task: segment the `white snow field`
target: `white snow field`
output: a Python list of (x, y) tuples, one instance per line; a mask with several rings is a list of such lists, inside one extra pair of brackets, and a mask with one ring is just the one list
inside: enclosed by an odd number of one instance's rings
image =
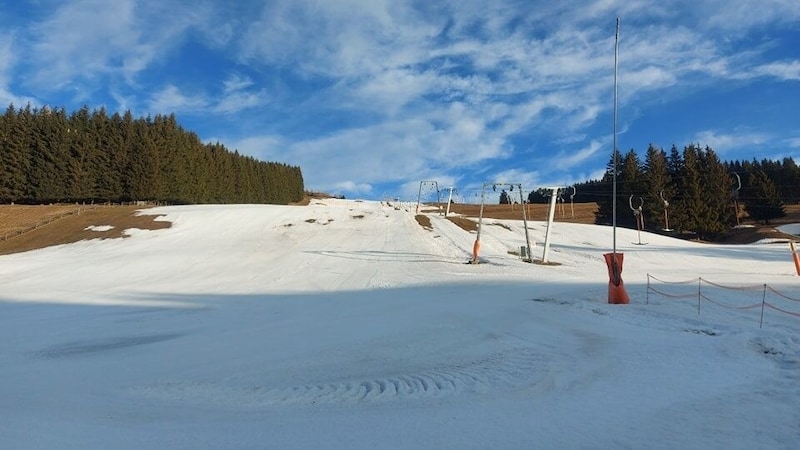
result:
[[(314, 201), (307, 207), (253, 205), (164, 207), (143, 211), (173, 222), (172, 228), (154, 231), (128, 230), (128, 239), (89, 241), (0, 257), (0, 449), (533, 449), (537, 448), (800, 449), (800, 282), (787, 244), (705, 245), (642, 232), (640, 246), (636, 230), (617, 229), (617, 247), (625, 255), (623, 277), (632, 303), (628, 305), (607, 304), (608, 274), (602, 255), (612, 249), (612, 231), (609, 227), (554, 223), (548, 266), (525, 263), (511, 253), (525, 243), (521, 221), (486, 220), (481, 235), (481, 264), (467, 265), (475, 237), (430, 210), (431, 232), (416, 223), (413, 206), (334, 199)], [(529, 221), (534, 258), (542, 258), (545, 221)]]

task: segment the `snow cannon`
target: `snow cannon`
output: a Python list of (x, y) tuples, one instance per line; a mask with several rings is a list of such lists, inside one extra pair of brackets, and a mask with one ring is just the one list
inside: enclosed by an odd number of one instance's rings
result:
[(607, 253), (603, 255), (608, 268), (609, 281), (608, 288), (608, 304), (628, 304), (630, 301), (629, 297), (625, 289), (623, 281), (621, 276), (624, 258), (622, 253)]

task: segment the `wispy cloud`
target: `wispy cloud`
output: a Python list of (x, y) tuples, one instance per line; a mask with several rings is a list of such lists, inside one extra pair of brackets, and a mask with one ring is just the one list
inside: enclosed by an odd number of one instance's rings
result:
[(751, 71), (752, 76), (771, 76), (783, 80), (800, 80), (800, 60), (796, 60), (794, 61), (784, 61), (774, 62), (762, 65), (755, 68)]
[(212, 107), (212, 112), (223, 114), (230, 114), (237, 113), (252, 107), (259, 106), (263, 107), (268, 106), (269, 102), (266, 92), (262, 89), (254, 90), (249, 88), (256, 86), (251, 78), (233, 74), (223, 81), (223, 87), (221, 95), (215, 97), (214, 104)]
[(692, 139), (692, 142), (698, 144), (702, 147), (707, 146), (715, 150), (718, 154), (722, 155), (729, 151), (744, 147), (755, 145), (760, 145), (768, 141), (770, 137), (764, 133), (752, 132), (728, 133), (711, 130), (705, 130), (697, 133)]
[(28, 83), (38, 89), (55, 90), (69, 88), (77, 84), (86, 86), (107, 76), (116, 77), (126, 83), (135, 83), (137, 75), (157, 61), (163, 60), (175, 46), (182, 42), (181, 35), (191, 27), (207, 22), (202, 4), (190, 5), (186, 2), (170, 2), (169, 5), (151, 2), (144, 3), (133, 0), (107, 2), (100, 0), (76, 0), (59, 4), (46, 19), (33, 24), (28, 33), (28, 51), (31, 76)]
[[(593, 158), (599, 152), (604, 149), (604, 145), (598, 140), (592, 140), (587, 146), (569, 154), (561, 153), (556, 162), (556, 167), (561, 170), (565, 171), (582, 164), (588, 159)], [(610, 156), (611, 151), (610, 147), (605, 149)]]
[(800, 137), (794, 137), (796, 138), (792, 138), (784, 140), (784, 141), (789, 147), (794, 148), (800, 148)]
[[(463, 184), (506, 174), (532, 183), (551, 182), (540, 177), (571, 178), (602, 172), (608, 156), (603, 143), (609, 133), (613, 76), (614, 18), (622, 17), (619, 88), (621, 107), (636, 108), (635, 117), (621, 118), (620, 125), (634, 129), (648, 110), (728, 83), (795, 82), (800, 78), (800, 63), (792, 56), (774, 56), (772, 50), (781, 43), (775, 30), (788, 29), (800, 21), (800, 6), (794, 0), (725, 0), (661, 2), (650, 0), (606, 0), (547, 2), (448, 0), (424, 3), (402, 0), (273, 0), (269, 2), (222, 2), (209, 0), (139, 1), (71, 0), (30, 5), (37, 14), (19, 27), (0, 24), (0, 96), (15, 100), (33, 94), (46, 103), (58, 98), (75, 105), (112, 103), (142, 114), (174, 112), (205, 127), (198, 134), (215, 137), (247, 154), (302, 165), (308, 183), (314, 187), (369, 192), (391, 182), (401, 186), (431, 175)], [(767, 132), (734, 123), (721, 127), (707, 124), (692, 138), (721, 151), (759, 146), (774, 138)], [(692, 136), (693, 131), (684, 129), (674, 133)]]
[(153, 95), (148, 106), (148, 110), (160, 114), (168, 114), (171, 112), (185, 112), (190, 111), (203, 110), (208, 107), (208, 101), (201, 96), (193, 95), (187, 95), (181, 92), (177, 86), (169, 85)]

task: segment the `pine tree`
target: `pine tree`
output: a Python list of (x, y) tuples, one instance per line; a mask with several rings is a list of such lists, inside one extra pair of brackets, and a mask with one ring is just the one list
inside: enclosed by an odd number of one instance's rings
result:
[(27, 176), (30, 164), (30, 153), (28, 141), (28, 135), (31, 131), (30, 127), (25, 125), (25, 117), (11, 104), (0, 119), (0, 202), (16, 202), (25, 199), (26, 193)]
[(713, 149), (707, 146), (704, 150), (699, 152), (703, 184), (706, 194), (707, 216), (704, 221), (704, 226), (701, 232), (708, 237), (714, 237), (716, 233), (721, 233), (735, 223), (733, 214), (732, 201), (733, 180)]
[(778, 186), (781, 194), (781, 198), (787, 203), (800, 203), (800, 168), (791, 157), (787, 157), (782, 160), (781, 176), (782, 184)]
[(674, 187), (668, 169), (667, 158), (666, 154), (662, 149), (656, 148), (651, 144), (648, 148), (645, 160), (645, 172), (644, 176), (645, 184), (646, 201), (644, 207), (644, 214), (650, 218), (650, 223), (655, 223), (664, 224), (656, 226), (658, 228), (669, 228), (668, 219), (668, 207), (665, 203), (674, 196)]
[(501, 190), (500, 196), (499, 199), (499, 204), (510, 204), (511, 202), (508, 194), (505, 190)]
[(706, 206), (704, 195), (698, 149), (693, 145), (684, 148), (682, 157), (683, 165), (678, 185), (678, 189), (682, 194), (679, 198), (675, 209), (681, 212), (675, 219), (677, 228), (684, 231), (695, 232), (703, 228), (703, 222), (706, 216)]
[(622, 156), (617, 148), (612, 154), (607, 164), (605, 172), (600, 183), (603, 188), (598, 192), (599, 197), (597, 200), (598, 208), (595, 214), (595, 223), (609, 225), (613, 223), (613, 187), (615, 175), (614, 170), (616, 164), (616, 175), (618, 187), (618, 193), (617, 197), (619, 198), (619, 187), (621, 175)]
[(785, 210), (778, 191), (774, 183), (762, 169), (754, 169), (750, 174), (749, 183), (746, 189), (745, 204), (745, 209), (751, 219), (769, 224), (772, 219), (783, 217), (786, 215)]
[[(618, 208), (625, 208), (617, 210), (617, 215), (618, 224), (629, 227), (636, 227), (636, 214), (630, 207), (639, 208), (643, 199), (645, 189), (644, 176), (641, 163), (635, 151), (632, 149), (623, 157), (622, 166), (618, 180), (618, 196), (617, 200)], [(621, 211), (625, 211), (624, 213), (620, 214)]]

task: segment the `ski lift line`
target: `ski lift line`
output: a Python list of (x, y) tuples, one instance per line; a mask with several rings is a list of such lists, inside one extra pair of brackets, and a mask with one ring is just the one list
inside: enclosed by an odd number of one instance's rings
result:
[[(520, 198), (520, 203), (524, 203), (523, 196), (523, 188), (521, 183), (493, 182), (495, 183), (484, 183), (481, 192), (481, 203), (476, 239), (473, 248), (473, 259), (469, 262), (473, 264), (478, 264), (478, 256), (480, 248), (480, 241), (484, 208), (486, 196), (486, 187), (491, 185), (493, 190), (495, 193), (498, 186), (502, 187), (507, 186), (512, 193), (514, 186), (518, 187), (518, 191)], [(522, 207), (522, 211), (523, 225), (525, 233), (527, 254), (531, 256), (531, 248), (528, 223), (527, 220), (526, 208)], [(531, 258), (528, 262), (532, 262)]]
[(425, 180), (420, 182), (419, 186), (417, 203), (416, 208), (416, 214), (419, 214), (421, 197), (422, 193), (422, 189), (424, 185), (435, 186), (437, 197), (437, 203), (440, 209), (441, 208), (441, 204), (440, 191), (438, 186), (438, 182), (434, 180)]

